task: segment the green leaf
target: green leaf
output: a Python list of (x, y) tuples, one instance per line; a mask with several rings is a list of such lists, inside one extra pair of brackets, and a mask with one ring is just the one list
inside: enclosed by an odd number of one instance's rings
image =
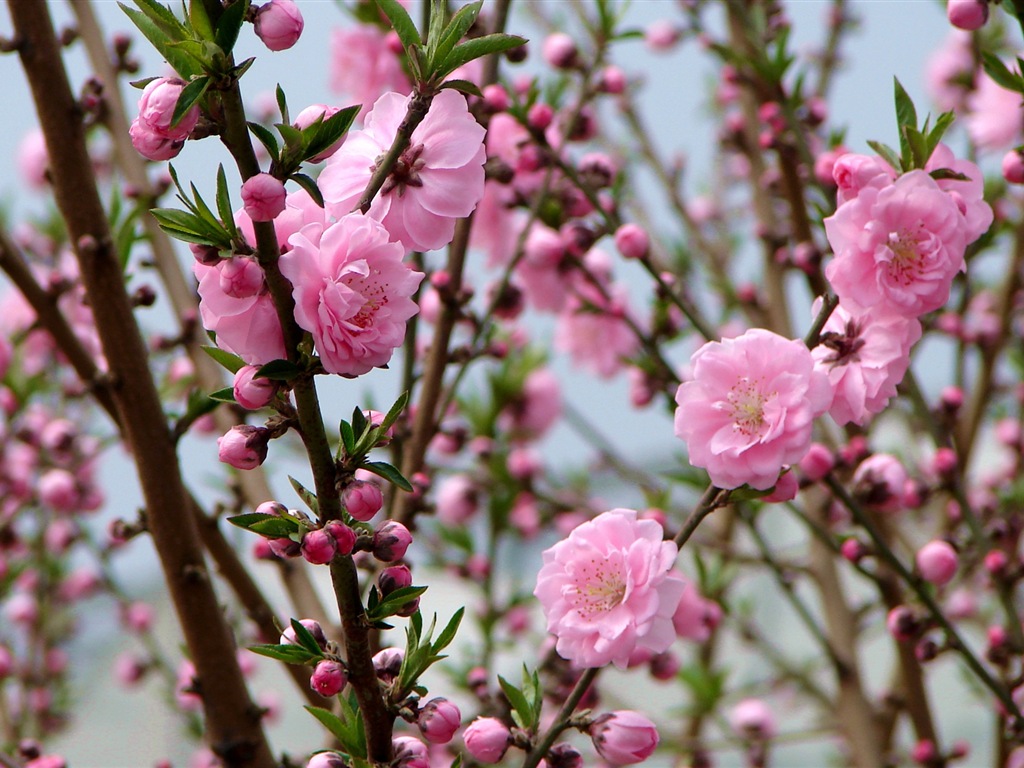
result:
[(888, 146), (879, 142), (870, 140), (866, 143), (888, 163), (896, 171), (904, 170), (900, 159), (894, 150)]
[(289, 476), (289, 480), (294, 490), (300, 498), (313, 513), (319, 516), (319, 508), (317, 496), (306, 488), (297, 480), (293, 477)]
[(442, 63), (438, 64), (435, 69), (435, 76), (443, 77), (468, 62), (487, 55), (503, 52), (520, 46), (526, 43), (526, 39), (518, 36), (501, 33), (488, 35), (459, 44), (451, 52)]
[(910, 148), (913, 168), (923, 169), (929, 157), (926, 138), (920, 131), (903, 126), (903, 130)]
[(339, 426), (339, 433), (341, 441), (341, 445), (346, 453), (351, 455), (355, 445), (355, 437), (351, 426), (346, 420), (341, 420)]
[(449, 89), (458, 91), (468, 95), (482, 97), (482, 92), (476, 84), (468, 80), (460, 79), (446, 80), (437, 90), (442, 90)]
[(226, 55), (231, 53), (236, 42), (250, 4), (250, 0), (238, 0), (225, 8), (217, 24), (215, 39), (216, 44), (223, 50)]
[(465, 609), (459, 608), (442, 631), (432, 646), (432, 651), (436, 653), (449, 646), (455, 637), (464, 615)]
[(427, 587), (410, 586), (398, 589), (388, 595), (370, 609), (369, 605), (366, 614), (369, 621), (378, 621), (397, 614), (403, 607), (420, 596), (427, 591)]
[(218, 217), (212, 211), (203, 199), (194, 184), (190, 183), (192, 194), (194, 201), (194, 209), (198, 216), (210, 227), (211, 231), (220, 231), (227, 238), (228, 234)]
[(296, 619), (292, 618), (289, 623), (294, 632), (299, 645), (304, 648), (316, 657), (323, 657), (323, 652), (318, 643), (311, 633), (301, 622)]
[(409, 481), (403, 476), (399, 470), (389, 463), (365, 461), (359, 466), (387, 480), (396, 486), (407, 492), (413, 492), (413, 487)]
[(162, 229), (176, 237), (191, 242), (212, 245), (216, 247), (225, 248), (229, 247), (230, 243), (229, 239), (225, 239), (225, 232), (216, 228), (211, 228), (210, 224), (195, 214), (175, 209), (151, 209), (150, 213), (156, 218)]
[(119, 3), (120, 7), (142, 33), (164, 58), (171, 67), (183, 78), (189, 78), (201, 71), (191, 57), (176, 49), (171, 45), (172, 39), (185, 39), (183, 38), (171, 38), (144, 14)]
[(213, 359), (234, 375), (236, 373), (247, 364), (239, 357), (231, 353), (216, 347), (205, 345), (200, 347)]
[[(360, 105), (348, 107), (339, 111), (319, 124), (313, 133), (306, 150), (306, 159), (313, 157), (327, 150), (348, 131), (360, 110)], [(314, 126), (310, 126), (307, 131), (311, 130)]]
[(238, 232), (237, 227), (234, 222), (233, 213), (228, 186), (226, 181), (226, 177), (223, 165), (219, 165), (216, 182), (216, 201), (218, 213), (221, 221), (229, 234), (234, 238), (238, 237)]
[(298, 173), (294, 173), (289, 178), (296, 183), (309, 194), (310, 198), (321, 208), (325, 208), (325, 202), (316, 182), (316, 181), (306, 174)]
[(258, 645), (250, 646), (249, 650), (260, 655), (291, 664), (305, 665), (317, 657), (312, 656), (307, 650), (299, 646), (290, 644), (283, 645), (271, 644)]
[(280, 153), (280, 148), (277, 139), (271, 131), (258, 123), (252, 122), (248, 122), (249, 129), (263, 145), (267, 150), (273, 162), (277, 163)]
[(907, 164), (912, 157), (912, 151), (907, 128), (916, 131), (918, 126), (916, 110), (911, 99), (898, 79), (894, 77), (894, 97), (898, 128), (900, 140), (901, 154), (905, 169), (912, 167)]
[(287, 538), (301, 530), (298, 522), (289, 517), (260, 513), (247, 513), (226, 518), (228, 522), (236, 526), (269, 538)]
[(279, 359), (268, 362), (260, 367), (258, 371), (254, 374), (254, 378), (265, 378), (276, 381), (282, 381), (287, 382), (292, 380), (302, 373), (302, 369), (290, 361)]
[(510, 683), (499, 675), (498, 680), (503, 692), (511, 705), (513, 709), (512, 716), (518, 726), (524, 730), (529, 731), (534, 724), (532, 708), (521, 690)]
[(404, 391), (399, 397), (385, 416), (380, 426), (381, 430), (386, 430), (392, 427), (396, 422), (408, 403), (409, 395), (408, 391)]
[(281, 116), (282, 122), (286, 124), (290, 124), (289, 112), (285, 94), (279, 83), (276, 87), (275, 93), (277, 102)]
[(357, 437), (357, 440), (362, 438), (365, 434), (369, 425), (361, 408), (356, 407), (353, 411), (351, 424), (354, 433)]
[(930, 158), (936, 148), (941, 141), (944, 135), (955, 119), (955, 114), (951, 111), (940, 114), (936, 121), (935, 125), (927, 135), (928, 158)]
[(214, 34), (213, 27), (202, 0), (189, 0), (188, 18), (193, 31), (203, 38), (210, 40), (214, 40)]
[(440, 39), (435, 42), (432, 38), (428, 43), (436, 45), (429, 54), (432, 63), (443, 61), (459, 41), (463, 38), (478, 16), (483, 3), (480, 1), (468, 4), (459, 9), (452, 17), (450, 22), (441, 34)]
[(426, 44), (427, 48), (427, 56), (430, 62), (435, 61), (434, 51), (445, 27), (445, 18), (447, 14), (447, 4), (446, 0), (430, 0), (430, 8), (428, 20), (428, 24)]
[(234, 403), (236, 401), (234, 397), (233, 387), (225, 387), (209, 394), (209, 398), (218, 402)]
[(134, 0), (135, 3), (148, 18), (170, 39), (176, 41), (186, 40), (190, 37), (187, 29), (177, 17), (167, 8), (154, 0)]
[(411, 49), (422, 45), (422, 40), (415, 24), (403, 6), (396, 0), (375, 0), (379, 9), (388, 19), (403, 45), (407, 51)]
[(1019, 72), (1013, 72), (994, 54), (987, 52), (983, 52), (982, 57), (984, 70), (998, 85), (1013, 92), (1024, 93), (1024, 80)]
[(966, 175), (948, 168), (941, 168), (929, 172), (930, 176), (937, 181), (942, 180), (947, 180), (970, 181), (971, 179)]

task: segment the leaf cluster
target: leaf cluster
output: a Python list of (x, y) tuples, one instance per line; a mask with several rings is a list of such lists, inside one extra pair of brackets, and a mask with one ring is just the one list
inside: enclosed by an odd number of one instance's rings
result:
[(418, 611), (412, 616), (406, 630), (406, 648), (400, 671), (395, 684), (394, 700), (401, 701), (412, 691), (423, 696), (427, 690), (417, 685), (418, 681), (424, 672), (437, 662), (445, 658), (441, 653), (454, 639), (464, 614), (464, 608), (459, 608), (435, 640), (432, 639), (436, 621), (436, 614), (425, 634), (423, 630), (422, 617)]
[[(943, 112), (936, 120), (934, 126), (930, 126), (931, 116), (926, 116), (923, 124), (919, 129), (917, 112), (912, 100), (898, 79), (894, 78), (894, 97), (900, 148), (900, 153), (885, 144), (875, 141), (867, 141), (868, 145), (896, 170), (902, 172), (924, 168), (955, 118), (954, 112)], [(953, 179), (966, 180), (965, 176), (948, 169), (938, 169), (930, 172), (935, 179)]]
[(234, 222), (230, 198), (223, 166), (218, 167), (216, 190), (216, 215), (203, 199), (194, 184), (190, 183), (191, 197), (183, 188), (173, 167), (169, 165), (170, 175), (178, 192), (177, 198), (187, 210), (167, 208), (155, 208), (150, 211), (157, 220), (160, 227), (169, 235), (185, 242), (214, 247), (221, 251), (234, 251), (241, 242), (241, 236)]

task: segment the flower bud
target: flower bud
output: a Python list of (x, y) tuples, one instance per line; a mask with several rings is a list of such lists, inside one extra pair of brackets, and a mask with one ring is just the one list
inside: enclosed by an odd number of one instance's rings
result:
[(622, 225), (615, 231), (614, 240), (616, 247), (624, 257), (632, 259), (639, 259), (646, 256), (650, 247), (650, 240), (646, 231), (637, 224), (629, 223)]
[(611, 65), (604, 68), (599, 74), (597, 84), (597, 88), (602, 92), (615, 95), (623, 93), (626, 87), (626, 77), (623, 71), (618, 67)]
[(273, 538), (268, 540), (268, 544), (272, 553), (278, 558), (283, 559), (288, 559), (298, 557), (301, 553), (301, 544), (289, 538)]
[[(316, 104), (305, 108), (295, 117), (294, 125), (301, 130), (307, 128), (321, 118), (325, 121), (341, 110), (337, 107), (320, 104)], [(332, 156), (342, 145), (349, 134), (345, 133), (336, 141), (325, 150), (310, 158), (309, 162), (318, 163)]]
[(306, 561), (315, 565), (325, 565), (331, 562), (337, 552), (337, 545), (332, 535), (326, 529), (318, 529), (307, 532), (303, 537), (301, 544), (301, 552)]
[(341, 662), (328, 659), (324, 659), (318, 662), (310, 679), (310, 687), (322, 696), (329, 698), (334, 696), (341, 692), (348, 680), (347, 670)]
[(269, 432), (266, 428), (247, 425), (235, 425), (227, 433), (218, 439), (218, 454), (219, 460), (241, 470), (250, 470), (262, 464), (266, 459), (268, 450)]
[(406, 527), (400, 523), (393, 521), (386, 521), (378, 527), (373, 536), (373, 555), (376, 559), (386, 562), (392, 562), (402, 559), (412, 541), (412, 536)]
[(559, 69), (565, 69), (574, 66), (578, 57), (578, 51), (575, 41), (568, 34), (557, 32), (548, 36), (544, 41), (542, 47), (542, 55), (546, 62), (553, 67)]
[(404, 651), (396, 647), (390, 647), (381, 650), (373, 656), (372, 661), (375, 673), (379, 680), (388, 685), (396, 679), (401, 669), (404, 657)]
[(547, 755), (546, 760), (549, 768), (583, 768), (584, 765), (582, 755), (574, 746), (567, 742), (563, 742), (553, 746)]
[(780, 475), (772, 492), (763, 497), (763, 501), (767, 503), (779, 503), (789, 501), (796, 497), (798, 490), (798, 482), (794, 473), (790, 471)]
[(325, 530), (334, 538), (338, 554), (343, 555), (349, 555), (353, 550), (357, 538), (355, 532), (349, 527), (338, 521), (331, 521), (325, 526)]
[(529, 126), (535, 129), (544, 130), (550, 126), (554, 118), (554, 109), (549, 105), (539, 101), (528, 110), (527, 118)]
[(968, 31), (974, 31), (980, 29), (987, 22), (989, 11), (986, 0), (948, 0), (947, 7), (947, 18), (954, 27)]
[(455, 704), (443, 698), (434, 698), (427, 702), (420, 710), (417, 723), (420, 730), (427, 741), (436, 744), (445, 744), (451, 741), (455, 733), (461, 725), (461, 712)]
[(333, 752), (321, 752), (312, 756), (304, 768), (347, 768), (347, 764), (340, 754)]
[(138, 104), (139, 112), (129, 129), (132, 144), (142, 156), (155, 161), (169, 160), (179, 153), (185, 141), (197, 124), (199, 116), (198, 107), (194, 106), (189, 109), (176, 125), (172, 126), (172, 119), (178, 99), (185, 85), (184, 81), (177, 78), (159, 78), (150, 82), (143, 91)]
[(628, 710), (619, 710), (597, 718), (591, 726), (589, 731), (595, 747), (600, 756), (613, 766), (629, 765), (643, 762), (653, 753), (659, 742), (659, 734), (653, 722), (637, 712)]
[(277, 390), (278, 386), (273, 380), (265, 378), (255, 378), (255, 373), (259, 370), (258, 366), (245, 365), (234, 374), (233, 393), (236, 402), (244, 408), (250, 410), (257, 410), (269, 404)]
[[(321, 648), (325, 648), (327, 644), (326, 637), (321, 626), (317, 621), (310, 619), (302, 619), (298, 622), (312, 635), (314, 639)], [(294, 628), (289, 626), (283, 631), (278, 643), (284, 645), (289, 644), (296, 645), (298, 644)]]
[(924, 545), (916, 554), (916, 563), (918, 571), (924, 579), (938, 586), (946, 585), (955, 576), (958, 565), (958, 557), (956, 551), (947, 541), (935, 540)]
[(745, 739), (758, 740), (770, 739), (776, 732), (775, 719), (771, 709), (760, 699), (749, 698), (741, 701), (734, 706), (729, 714), (729, 724), (737, 734)]
[(918, 620), (908, 607), (900, 605), (890, 610), (887, 616), (886, 625), (891, 636), (899, 642), (904, 642), (915, 639), (920, 629)]
[(242, 185), (241, 196), (245, 213), (255, 222), (263, 222), (272, 221), (284, 211), (286, 206), (286, 192), (283, 182), (268, 173), (259, 173), (246, 180)]
[(407, 565), (398, 565), (396, 566), (391, 566), (382, 570), (378, 577), (378, 588), (382, 596), (385, 597), (399, 589), (410, 587), (412, 584), (412, 578), (411, 571)]
[(648, 26), (644, 33), (645, 42), (650, 50), (659, 52), (668, 51), (677, 43), (681, 36), (681, 32), (672, 21), (665, 19), (659, 19)]
[(899, 459), (892, 455), (879, 453), (862, 461), (853, 475), (853, 483), (858, 496), (863, 503), (876, 510), (883, 512), (897, 512), (906, 507), (905, 490), (908, 478), (905, 468)]
[(342, 503), (349, 515), (361, 522), (368, 522), (379, 512), (383, 505), (383, 495), (379, 485), (372, 481), (355, 480), (346, 487), (342, 495)]
[(833, 468), (835, 462), (831, 451), (825, 446), (819, 443), (812, 443), (804, 457), (799, 463), (799, 467), (807, 479), (814, 483), (820, 480)]
[(1005, 180), (1011, 184), (1024, 184), (1024, 156), (1020, 149), (1013, 149), (1006, 153), (1003, 158), (1002, 163), (1002, 173)]
[(479, 717), (468, 726), (463, 735), (464, 742), (467, 750), (474, 759), (484, 763), (496, 763), (500, 761), (505, 753), (511, 740), (511, 733), (509, 728), (497, 718), (491, 717)]
[(844, 539), (840, 546), (840, 555), (849, 562), (855, 564), (868, 554), (868, 549), (860, 540), (854, 537)]
[(396, 768), (430, 768), (429, 753), (428, 747), (421, 741), (415, 738), (407, 736), (402, 736), (394, 739), (393, 744), (394, 759), (393, 764)]
[(291, 0), (272, 0), (257, 11), (254, 23), (256, 34), (268, 49), (275, 52), (288, 49), (295, 45), (301, 35), (304, 25), (303, 17), (296, 3)]
[(482, 92), (484, 103), (488, 109), (493, 113), (504, 112), (510, 107), (510, 100), (507, 92), (504, 87), (498, 84), (492, 84), (484, 88)]

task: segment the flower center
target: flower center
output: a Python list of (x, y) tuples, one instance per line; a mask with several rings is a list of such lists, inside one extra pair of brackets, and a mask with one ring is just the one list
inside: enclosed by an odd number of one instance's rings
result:
[(823, 362), (827, 363), (832, 368), (854, 362), (860, 362), (859, 353), (866, 343), (860, 336), (862, 329), (862, 323), (850, 318), (847, 322), (843, 333), (833, 332), (826, 332), (821, 335), (821, 344), (831, 350), (832, 354), (825, 358)]
[(745, 376), (740, 378), (730, 391), (727, 397), (734, 425), (734, 429), (748, 436), (759, 434), (765, 425), (764, 408), (766, 403), (775, 393), (764, 394), (759, 387), (760, 381)]
[(919, 276), (922, 259), (922, 255), (919, 251), (919, 243), (911, 234), (905, 231), (890, 232), (888, 236), (888, 248), (892, 255), (887, 267), (888, 276), (901, 285), (906, 286), (915, 280)]
[(621, 569), (616, 567), (607, 559), (593, 558), (584, 564), (576, 574), (573, 584), (567, 588), (567, 597), (584, 621), (609, 612), (621, 603), (625, 597), (626, 585)]
[[(419, 173), (426, 163), (421, 157), (425, 145), (420, 143), (406, 148), (396, 162), (393, 169), (381, 188), (381, 194), (387, 194), (396, 189), (399, 197), (403, 196), (407, 187), (423, 187), (423, 182)], [(383, 154), (376, 159), (374, 169), (383, 161)]]

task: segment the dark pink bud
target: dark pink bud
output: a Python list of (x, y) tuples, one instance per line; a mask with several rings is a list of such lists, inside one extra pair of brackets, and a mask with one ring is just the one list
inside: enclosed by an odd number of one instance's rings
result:
[(546, 762), (550, 768), (583, 768), (584, 764), (581, 753), (572, 745), (566, 742), (562, 742), (553, 746), (546, 757)]
[(919, 623), (911, 610), (905, 606), (897, 606), (889, 611), (886, 621), (887, 628), (892, 637), (900, 642), (906, 642), (914, 639), (919, 633)]
[(620, 226), (615, 232), (614, 239), (616, 247), (624, 257), (636, 259), (644, 258), (650, 250), (650, 240), (646, 231), (638, 225), (632, 223), (628, 223)]
[(942, 407), (946, 410), (953, 412), (957, 411), (963, 404), (964, 400), (964, 394), (962, 388), (955, 386), (947, 386), (941, 391), (940, 396)]
[(858, 563), (867, 553), (867, 548), (861, 541), (852, 537), (844, 540), (840, 546), (840, 553), (844, 559), (854, 564)]
[(373, 541), (373, 554), (375, 558), (384, 562), (392, 562), (402, 559), (412, 541), (412, 536), (406, 527), (400, 523), (393, 521), (386, 521), (378, 527), (374, 534)]
[(919, 572), (924, 579), (938, 586), (946, 585), (955, 576), (958, 565), (958, 557), (956, 551), (947, 541), (935, 540), (924, 545), (916, 554), (916, 564)]
[(234, 374), (233, 393), (236, 402), (244, 408), (251, 410), (256, 410), (269, 404), (277, 390), (278, 386), (273, 380), (265, 378), (254, 378), (255, 373), (259, 370), (258, 366), (245, 365)]
[(249, 178), (242, 185), (241, 196), (245, 212), (253, 221), (260, 222), (271, 221), (283, 212), (286, 206), (286, 192), (283, 182), (268, 173), (260, 173)]
[(637, 712), (628, 710), (620, 710), (601, 716), (595, 720), (589, 731), (595, 747), (600, 756), (613, 766), (629, 765), (643, 762), (653, 753), (659, 742), (659, 734), (653, 722)]
[(463, 737), (467, 750), (474, 759), (484, 763), (496, 763), (500, 761), (505, 753), (511, 740), (511, 733), (509, 728), (497, 718), (491, 717), (479, 717), (465, 729)]
[(207, 245), (197, 244), (189, 244), (189, 248), (196, 262), (206, 266), (214, 266), (221, 261), (220, 251), (216, 247)]
[(346, 487), (342, 495), (342, 503), (349, 515), (361, 522), (368, 522), (379, 512), (383, 505), (383, 494), (378, 484), (372, 481), (355, 480)]
[(651, 658), (649, 665), (650, 671), (653, 678), (660, 681), (669, 681), (675, 678), (681, 667), (681, 663), (679, 657), (674, 653), (669, 651), (657, 654)]
[(224, 435), (218, 439), (218, 456), (221, 461), (241, 470), (250, 470), (261, 465), (267, 456), (269, 436), (269, 432), (266, 428), (247, 425), (236, 425)]
[(392, 647), (383, 649), (373, 656), (372, 660), (376, 676), (382, 681), (387, 684), (391, 683), (398, 675), (401, 669), (404, 657), (404, 652), (401, 648)]
[(74, 475), (64, 469), (56, 468), (48, 470), (38, 479), (38, 492), (40, 501), (54, 510), (64, 512), (73, 512), (79, 503), (80, 495)]
[(819, 443), (812, 443), (807, 453), (798, 465), (800, 469), (808, 480), (815, 482), (822, 479), (833, 467), (835, 462), (831, 451), (825, 446)]
[(955, 451), (947, 447), (942, 447), (937, 450), (933, 459), (932, 466), (934, 473), (940, 476), (944, 476), (948, 475), (956, 469), (958, 461)]
[(777, 481), (772, 492), (762, 498), (765, 503), (779, 503), (789, 501), (795, 498), (799, 489), (799, 485), (795, 475), (791, 470), (781, 475)]
[(624, 92), (626, 87), (626, 77), (623, 71), (619, 68), (615, 66), (606, 66), (599, 74), (597, 86), (600, 91), (610, 94), (620, 94)]
[(321, 752), (312, 756), (307, 763), (305, 768), (347, 768), (347, 764), (344, 759), (340, 754), (333, 752)]
[(268, 49), (275, 52), (288, 49), (295, 45), (301, 35), (304, 25), (303, 17), (296, 3), (291, 0), (272, 0), (257, 11), (254, 23), (256, 34)]
[(303, 537), (301, 545), (301, 553), (308, 562), (315, 565), (323, 565), (328, 564), (333, 560), (337, 550), (336, 542), (332, 535), (325, 529), (318, 529), (307, 532)]
[(484, 88), (482, 92), (484, 103), (489, 111), (496, 113), (503, 112), (509, 108), (510, 104), (510, 100), (507, 92), (504, 87), (498, 84), (493, 84)]
[(421, 741), (413, 737), (403, 736), (393, 739), (394, 763), (395, 768), (431, 768), (428, 747)]
[(443, 698), (434, 698), (427, 702), (420, 710), (417, 723), (421, 732), (426, 740), (435, 744), (445, 744), (451, 741), (455, 733), (461, 725), (461, 712), (455, 704)]
[(1019, 148), (1007, 152), (1002, 161), (1002, 173), (1004, 178), (1008, 183), (1015, 184), (1024, 184), (1024, 155)]
[(575, 42), (568, 34), (557, 32), (548, 36), (544, 41), (542, 47), (542, 56), (548, 64), (558, 69), (564, 69), (572, 66), (577, 62), (578, 50)]
[(531, 127), (539, 130), (543, 130), (550, 126), (554, 118), (554, 111), (552, 107), (546, 103), (538, 102), (529, 109), (527, 117), (528, 123)]
[(929, 765), (939, 756), (933, 741), (926, 739), (920, 739), (914, 746), (911, 753), (911, 759), (916, 763), (922, 765)]
[(325, 528), (335, 540), (338, 554), (343, 555), (351, 554), (355, 544), (357, 536), (351, 528), (338, 521), (330, 521)]
[(991, 575), (1000, 575), (1005, 571), (1009, 563), (1007, 556), (1002, 550), (991, 550), (984, 556), (983, 563), (985, 568)]
[(950, 23), (957, 28), (969, 31), (979, 30), (986, 23), (989, 13), (987, 2), (983, 0), (948, 0), (947, 7), (947, 17)]
[(347, 670), (340, 661), (324, 659), (318, 662), (310, 679), (310, 687), (322, 696), (329, 698), (334, 696), (341, 692), (348, 680)]
[(412, 584), (412, 579), (411, 570), (406, 565), (399, 565), (386, 568), (378, 575), (378, 588), (382, 596), (385, 597), (399, 589), (410, 587)]

